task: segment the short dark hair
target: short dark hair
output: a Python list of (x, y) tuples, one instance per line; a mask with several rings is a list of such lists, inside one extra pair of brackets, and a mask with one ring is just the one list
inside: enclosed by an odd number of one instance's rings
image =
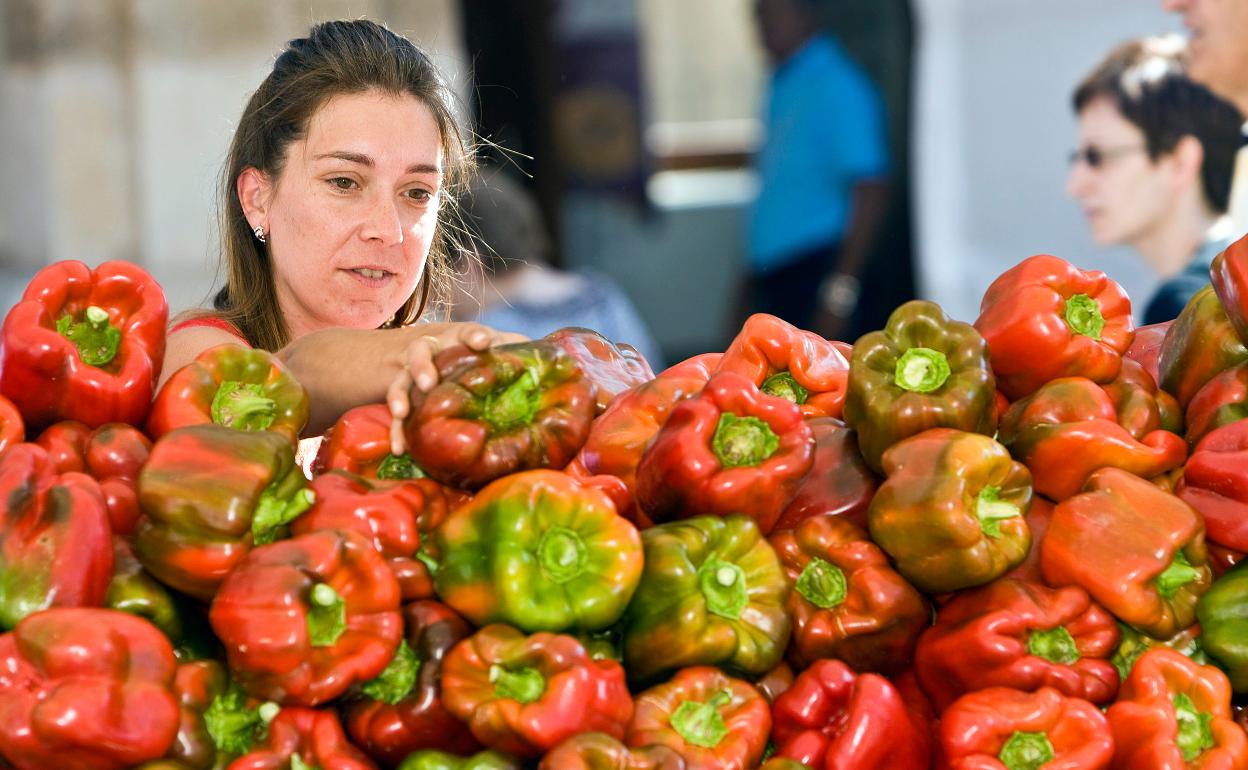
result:
[(1187, 73), (1188, 54), (1184, 41), (1177, 36), (1143, 38), (1125, 43), (1116, 48), (1080, 83), (1073, 96), (1074, 111), (1079, 112), (1097, 98), (1110, 98), (1124, 118), (1139, 128), (1145, 135), (1147, 152), (1153, 160), (1172, 151), (1183, 136), (1191, 136), (1200, 142), (1204, 150), (1201, 174), (1203, 192), (1209, 205), (1219, 213), (1227, 210), (1236, 154), (1243, 141), (1241, 132), (1244, 119), (1237, 108), (1190, 78)]

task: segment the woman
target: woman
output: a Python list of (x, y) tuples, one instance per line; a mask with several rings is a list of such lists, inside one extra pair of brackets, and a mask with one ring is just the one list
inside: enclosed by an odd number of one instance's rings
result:
[(471, 160), (450, 106), (450, 93), (429, 58), (409, 41), (369, 21), (335, 21), (314, 26), (306, 38), (291, 41), (247, 105), (231, 143), (221, 188), (222, 233), (227, 283), (214, 300), (215, 311), (195, 314), (171, 328), (162, 375), (167, 377), (211, 346), (234, 342), (274, 351), (309, 392), (312, 411), (306, 435), (319, 435), (349, 407), (387, 401), (394, 416), (392, 440), (396, 454), (402, 452), (401, 420), (407, 413), (409, 388), (431, 389), (438, 377), (431, 358), (443, 347), (461, 343), (477, 349), (524, 338), (475, 324), (439, 323), (412, 325), (431, 302), (446, 301), (450, 243), (447, 213)]
[(1227, 245), (1233, 232), (1226, 215), (1235, 153), (1239, 147), (1242, 117), (1237, 110), (1186, 75), (1186, 51), (1179, 37), (1134, 40), (1115, 49), (1078, 87), (1073, 100), (1078, 119), (1078, 142), (1067, 183), (1067, 192), (1081, 203), (1098, 245), (1127, 244), (1164, 280), (1144, 311), (1144, 325), (1174, 319), (1194, 293), (1209, 282), (1208, 270), (1213, 257)]

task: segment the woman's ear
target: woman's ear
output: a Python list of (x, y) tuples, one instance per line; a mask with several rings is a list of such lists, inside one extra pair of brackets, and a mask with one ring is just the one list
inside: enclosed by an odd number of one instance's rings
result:
[(249, 166), (240, 173), (236, 181), (236, 191), (244, 214), (253, 229), (259, 226), (268, 231), (268, 209), (272, 194), (273, 186), (268, 175), (256, 168)]
[(1179, 190), (1186, 189), (1190, 186), (1195, 186), (1198, 190), (1201, 183), (1201, 173), (1204, 157), (1203, 145), (1197, 138), (1191, 135), (1184, 135), (1178, 141), (1172, 153), (1175, 170), (1174, 186)]

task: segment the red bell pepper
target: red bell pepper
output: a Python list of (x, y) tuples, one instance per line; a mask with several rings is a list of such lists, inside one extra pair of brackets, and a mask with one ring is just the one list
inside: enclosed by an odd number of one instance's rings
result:
[(746, 513), (755, 519), (764, 534), (770, 532), (813, 464), (814, 438), (795, 403), (763, 393), (745, 377), (727, 372), (713, 376), (701, 393), (678, 404), (642, 458), (637, 471), (636, 501), (653, 521), (662, 522), (696, 515)]
[(1032, 504), (1024, 518), (1031, 535), (1031, 546), (1024, 561), (1012, 570), (1006, 573), (1005, 577), (1035, 582), (1043, 582), (1043, 576), (1040, 564), (1040, 554), (1054, 509), (1054, 504), (1037, 494), (1032, 499)]
[(1248, 361), (1235, 365), (1219, 373), (1202, 386), (1188, 404), (1186, 412), (1187, 429), (1186, 438), (1193, 447), (1205, 436), (1214, 429), (1248, 417)]
[(1135, 438), (1141, 440), (1154, 431), (1163, 430), (1182, 435), (1184, 423), (1183, 413), (1174, 397), (1158, 388), (1152, 376), (1137, 362), (1124, 358), (1118, 377), (1101, 387), (1113, 402), (1117, 422)]
[(858, 447), (855, 434), (840, 421), (833, 418), (813, 418), (806, 421), (815, 439), (814, 457), (811, 469), (775, 525), (777, 531), (796, 528), (802, 521), (820, 515), (835, 515), (844, 517), (863, 529), (867, 527), (867, 510), (879, 483), (866, 464)]
[(1201, 387), (1221, 371), (1248, 359), (1248, 349), (1232, 325), (1212, 286), (1207, 286), (1194, 295), (1167, 331), (1159, 359), (1159, 384), (1163, 390), (1174, 395), (1181, 407), (1185, 408)]
[(105, 499), (109, 520), (114, 534), (126, 536), (134, 533), (140, 514), (137, 493), (137, 480), (140, 472), (150, 455), (152, 443), (138, 428), (120, 423), (108, 423), (93, 430), (77, 421), (63, 421), (48, 427), (34, 441), (45, 448), (58, 472), (84, 472), (97, 480)]
[(341, 470), (368, 478), (391, 479), (425, 478), (425, 474), (406, 453), (398, 457), (391, 453), (391, 414), (386, 404), (372, 404), (353, 408), (345, 412), (325, 434), (314, 462), (313, 474), (320, 475), (332, 470)]
[(1097, 707), (1082, 699), (1065, 696), (1054, 688), (1044, 687), (1032, 694), (1003, 687), (993, 687), (965, 695), (944, 712), (941, 719), (942, 752), (945, 765), (951, 770), (1037, 770), (1043, 767), (1076, 770), (1106, 770), (1114, 757), (1115, 741), (1108, 722)]
[(8, 448), (0, 457), (0, 500), (5, 501), (4, 514), (0, 521), (0, 628), (13, 628), (23, 617), (50, 607), (97, 607), (103, 604), (112, 576), (114, 557), (111, 535), (103, 498), (97, 483), (83, 473), (57, 474), (45, 450), (34, 444), (20, 443)]
[(618, 395), (630, 388), (654, 379), (654, 374), (648, 362), (631, 344), (610, 341), (597, 332), (584, 328), (566, 327), (545, 335), (545, 339), (552, 342), (575, 361), (587, 378), (597, 387), (597, 413), (602, 413)]
[(94, 271), (79, 261), (61, 261), (39, 271), (27, 287), (22, 298), (7, 314), (0, 335), (0, 393), (18, 407), (28, 428), (39, 429), (60, 420), (75, 419), (94, 427), (111, 421), (140, 426), (148, 413), (163, 362), (168, 306), (162, 289), (148, 273), (130, 262), (107, 261)]
[(687, 770), (743, 770), (753, 767), (761, 761), (772, 724), (771, 714), (766, 701), (754, 687), (745, 681), (729, 677), (717, 668), (697, 666), (679, 670), (668, 682), (651, 688), (640, 694), (625, 742), (631, 748), (662, 745), (673, 749), (684, 758)]
[(1132, 770), (1179, 770), (1185, 768), (1224, 768), (1228, 770), (1248, 767), (1248, 736), (1233, 720), (1231, 709), (1231, 689), (1227, 676), (1215, 667), (1201, 665), (1172, 649), (1159, 647), (1142, 654), (1120, 688), (1118, 699), (1109, 709), (1106, 715), (1112, 728), (1117, 748), (1114, 767)]
[(296, 444), (309, 417), (309, 396), (277, 356), (264, 350), (228, 343), (203, 350), (193, 361), (172, 374), (156, 395), (146, 426), (153, 439), (157, 439), (174, 429), (191, 425), (216, 424), (244, 431), (269, 430), (283, 435)]
[(1216, 429), (1206, 435), (1195, 448), (1184, 469), (1183, 477), (1177, 486), (1176, 493), (1182, 500), (1197, 510), (1203, 518), (1209, 540), (1225, 547), (1237, 550), (1248, 550), (1248, 435), (1248, 420), (1240, 420)]
[(897, 671), (909, 664), (918, 636), (930, 622), (930, 608), (922, 595), (892, 568), (886, 555), (868, 539), (867, 533), (844, 518), (826, 515), (809, 519), (795, 530), (773, 534), (770, 540), (794, 589), (786, 603), (794, 625), (790, 657), (800, 669), (822, 658), (838, 658), (859, 672)]
[(630, 749), (614, 737), (601, 733), (590, 732), (577, 735), (560, 744), (543, 758), (537, 770), (686, 770), (686, 763), (676, 751), (667, 746), (658, 745)]
[(286, 704), (315, 706), (341, 695), (353, 684), (365, 682), (381, 674), (395, 654), (402, 632), (398, 585), (388, 567), (364, 535), (352, 531), (325, 530), (253, 549), (226, 577), (213, 600), (210, 612), (211, 627), (226, 647), (229, 665), (240, 685), (253, 696)]
[(376, 765), (348, 741), (334, 712), (306, 708), (284, 707), (269, 724), (268, 736), (262, 745), (230, 763), (226, 770), (376, 770)]
[(987, 341), (998, 386), (1012, 401), (1034, 392), (1047, 382), (1064, 377), (1081, 376), (1103, 384), (1117, 377), (1122, 357), (1134, 339), (1129, 300), (1124, 290), (1101, 271), (1083, 271), (1052, 255), (1035, 255), (1023, 261), (997, 278), (989, 287), (982, 300), (980, 316), (974, 324)]
[(915, 670), (918, 680), (938, 711), (948, 708), (951, 703), (965, 693), (992, 687), (1005, 687), (1028, 692), (1051, 686), (1064, 695), (1102, 704), (1114, 699), (1119, 677), (1111, 660), (1121, 637), (1115, 619), (1075, 585), (1053, 590), (1041, 584), (1004, 578), (974, 591), (963, 592), (940, 608), (935, 624), (923, 633), (915, 653)]
[(1210, 273), (1213, 287), (1228, 317), (1241, 339), (1248, 341), (1248, 237), (1241, 237), (1216, 256), (1211, 264)]
[(870, 673), (856, 674), (841, 660), (824, 659), (816, 661), (796, 679), (793, 686), (778, 698), (772, 708), (773, 734), (778, 756), (794, 759), (812, 767), (841, 769), (887, 767), (893, 770), (926, 770), (930, 765), (930, 736), (923, 720), (909, 710), (898, 692), (887, 679)]
[(485, 746), (525, 758), (537, 758), (576, 733), (596, 731), (621, 739), (633, 713), (633, 701), (627, 689), (623, 668), (614, 660), (593, 660), (575, 637), (541, 632), (527, 636), (511, 626), (490, 624), (454, 647), (444, 661), (442, 675), (443, 700), (449, 712), (467, 723), (474, 736)]
[(1171, 321), (1148, 325), (1136, 329), (1134, 339), (1124, 355), (1124, 360), (1130, 359), (1141, 365), (1146, 372), (1150, 375), (1155, 383), (1160, 383), (1159, 362), (1165, 338), (1170, 326), (1175, 322)]
[(1045, 384), (1029, 396), (1012, 404), (1001, 423), (999, 439), (1014, 455), (1031, 469), (1036, 491), (1058, 502), (1077, 493), (1092, 472), (1103, 467), (1120, 468), (1141, 477), (1155, 476), (1182, 465), (1187, 456), (1187, 445), (1181, 437), (1167, 430), (1155, 429), (1137, 439), (1121, 423), (1111, 395), (1089, 379), (1072, 377), (1055, 380)]
[(314, 478), (308, 487), (316, 498), (311, 507), (292, 522), (290, 531), (297, 536), (323, 529), (351, 529), (366, 535), (388, 564), (398, 581), (402, 600), (409, 601), (434, 597), (431, 569), (436, 568), (437, 552), (433, 545), (433, 530), (446, 518), (451, 506), (451, 497), (458, 498), (458, 493), (446, 494), (446, 488), (430, 479), (395, 481), (372, 480), (342, 471), (334, 471)]
[(57, 608), (34, 614), (22, 621), (12, 632), (0, 636), (0, 759), (18, 770), (120, 770), (166, 755), (178, 731), (179, 709), (173, 690), (176, 663), (171, 645), (154, 625), (121, 611), (81, 608)]
[(343, 718), (351, 738), (371, 756), (387, 766), (396, 766), (410, 753), (424, 749), (439, 749), (458, 754), (472, 753), (481, 748), (466, 725), (451, 714), (443, 703), (441, 681), (444, 660), (452, 647), (472, 634), (472, 630), (464, 619), (447, 606), (434, 601), (423, 600), (407, 604), (402, 611), (405, 628), (405, 638), (394, 658), (381, 676), (361, 686), (359, 693), (343, 705)]
[(775, 316), (761, 313), (750, 316), (725, 352), (716, 372), (735, 372), (748, 378), (765, 393), (792, 401), (800, 406), (804, 417), (841, 417), (848, 380), (850, 348), (843, 343), (831, 342), (812, 332), (802, 330)]
[(1147, 481), (1116, 468), (1102, 468), (1089, 478), (1083, 492), (1058, 503), (1042, 546), (1041, 565), (1046, 582), (1053, 586), (1078, 585), (1118, 618), (1155, 638), (1167, 638), (1195, 621), (1195, 604), (1212, 582), (1204, 542), (1204, 528), (1200, 516), (1191, 507)]
[(257, 700), (245, 698), (237, 686), (233, 684), (224, 666), (216, 660), (198, 660), (178, 665), (174, 687), (180, 706), (179, 732), (166, 758), (192, 770), (217, 770), (225, 767), (230, 760), (251, 750), (257, 741), (267, 735), (268, 723), (264, 717), (271, 719), (278, 707), (274, 704), (265, 707)]
[(23, 441), (25, 436), (25, 427), (20, 413), (15, 405), (7, 398), (0, 396), (0, 453), (9, 446)]
[(793, 669), (787, 663), (782, 661), (754, 682), (755, 686), (763, 696), (769, 704), (774, 702), (777, 697), (792, 686), (795, 676)]

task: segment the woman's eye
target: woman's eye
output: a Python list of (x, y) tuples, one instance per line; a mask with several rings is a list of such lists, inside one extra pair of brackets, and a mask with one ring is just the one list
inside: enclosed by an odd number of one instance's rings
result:
[(419, 202), (428, 202), (433, 196), (431, 192), (427, 190), (419, 188), (415, 188), (407, 192), (408, 197)]
[(340, 190), (351, 190), (355, 185), (354, 180), (346, 177), (336, 177), (329, 180), (330, 184)]

